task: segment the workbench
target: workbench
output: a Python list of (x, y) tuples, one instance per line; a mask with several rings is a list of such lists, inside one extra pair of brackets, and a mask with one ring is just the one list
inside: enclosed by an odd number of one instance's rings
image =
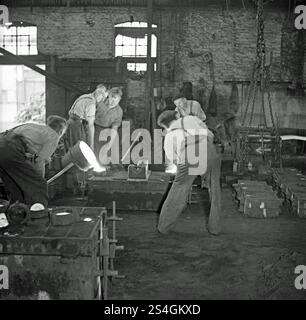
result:
[(7, 229), (0, 229), (0, 266), (7, 267), (9, 274), (9, 287), (0, 289), (0, 299), (60, 299), (83, 299), (90, 300), (98, 298), (100, 289), (99, 284), (100, 279), (97, 275), (101, 272), (101, 265), (98, 258), (101, 247), (101, 234), (102, 208), (77, 208), (73, 208), (78, 211), (79, 221), (67, 226), (52, 226), (49, 222), (39, 223), (30, 222), (26, 225), (15, 227), (7, 233)]
[(164, 172), (152, 171), (147, 181), (128, 181), (128, 173), (125, 171), (117, 171), (115, 172), (111, 172), (104, 176), (93, 176), (88, 179), (89, 190), (88, 195), (88, 206), (102, 206), (110, 209), (112, 205), (112, 201), (115, 201), (117, 210), (146, 211), (153, 211), (158, 212), (169, 191), (172, 176)]

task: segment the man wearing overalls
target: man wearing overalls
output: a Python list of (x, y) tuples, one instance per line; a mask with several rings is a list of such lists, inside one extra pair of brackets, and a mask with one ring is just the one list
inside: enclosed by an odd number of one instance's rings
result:
[[(165, 155), (169, 164), (177, 166), (177, 172), (173, 183), (161, 210), (158, 226), (158, 231), (163, 234), (167, 234), (174, 226), (185, 207), (188, 195), (194, 180), (197, 175), (210, 174), (214, 168), (215, 180), (219, 179), (221, 162), (220, 157), (213, 142), (214, 136), (207, 128), (205, 124), (197, 117), (193, 116), (188, 116), (180, 118), (176, 111), (165, 111), (160, 116), (157, 123), (166, 130), (166, 134), (164, 144)], [(220, 196), (220, 189), (218, 189), (219, 181), (214, 186), (215, 190), (213, 190), (212, 199), (216, 205), (211, 213), (208, 228), (211, 233), (216, 234), (219, 232)], [(217, 195), (218, 199), (214, 199)]]
[(174, 100), (174, 103), (176, 106), (175, 112), (176, 110), (180, 116), (180, 117), (184, 117), (188, 115), (197, 116), (201, 121), (205, 121), (206, 120), (206, 116), (202, 108), (201, 107), (200, 103), (194, 100), (188, 100), (184, 97), (180, 96), (182, 97), (179, 97)]
[(107, 95), (107, 89), (103, 84), (99, 84), (93, 93), (87, 94), (82, 95), (75, 101), (70, 110), (69, 113), (68, 127), (66, 137), (67, 145), (68, 149), (72, 147), (81, 140), (85, 142), (94, 150), (94, 133), (95, 129), (94, 124), (97, 104), (102, 101), (106, 99)]
[(44, 177), (45, 166), (56, 149), (60, 139), (66, 130), (67, 124), (65, 119), (57, 116), (50, 116), (47, 120), (47, 125), (31, 123), (24, 124), (7, 131), (0, 134), (0, 176), (4, 183), (5, 189), (8, 194), (10, 201), (14, 202), (18, 201), (30, 206), (36, 203), (42, 203), (46, 208), (48, 204), (47, 183)]
[[(114, 161), (118, 163), (112, 163), (119, 166), (119, 150), (111, 148), (119, 137), (119, 129), (122, 123), (123, 111), (119, 103), (121, 101), (123, 92), (121, 88), (117, 87), (112, 87), (108, 92), (108, 99), (99, 103), (98, 102), (95, 118), (95, 124), (94, 147), (95, 153), (98, 160), (102, 165), (108, 165), (108, 158), (110, 151), (115, 152), (112, 156)], [(103, 135), (104, 130), (110, 133), (110, 140), (101, 139)]]

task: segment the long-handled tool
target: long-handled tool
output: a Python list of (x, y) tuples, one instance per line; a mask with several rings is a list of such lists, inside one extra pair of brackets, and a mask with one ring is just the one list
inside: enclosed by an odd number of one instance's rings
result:
[(121, 159), (121, 162), (123, 162), (123, 161), (127, 156), (130, 152), (131, 150), (137, 142), (138, 142), (141, 135), (141, 132), (139, 132), (133, 142), (128, 149)]

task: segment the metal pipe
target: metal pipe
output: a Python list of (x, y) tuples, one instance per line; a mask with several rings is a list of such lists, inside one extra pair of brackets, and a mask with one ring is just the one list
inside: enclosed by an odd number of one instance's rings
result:
[(74, 166), (74, 162), (73, 164), (72, 162), (70, 163), (64, 168), (59, 172), (47, 181), (47, 184), (49, 184), (56, 180), (57, 179), (70, 169)]

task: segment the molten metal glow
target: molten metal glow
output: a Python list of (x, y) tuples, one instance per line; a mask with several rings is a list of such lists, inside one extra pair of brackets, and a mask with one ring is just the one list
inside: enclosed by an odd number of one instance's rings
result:
[(69, 212), (64, 212), (60, 213), (56, 213), (56, 216), (66, 216), (72, 214)]
[(41, 211), (45, 209), (45, 208), (42, 204), (38, 203), (37, 203), (33, 205), (32, 205), (30, 209), (32, 211)]
[(177, 172), (177, 166), (173, 164), (171, 165), (170, 165), (166, 168), (165, 172), (170, 174), (174, 174), (174, 176)]
[(107, 169), (99, 164), (93, 151), (85, 142), (81, 141), (80, 144), (80, 149), (83, 155), (86, 159), (91, 167), (92, 168), (93, 168), (95, 172), (103, 172)]
[(81, 141), (79, 147), (80, 145), (80, 149), (83, 155), (91, 166), (93, 167), (95, 166), (97, 162), (94, 152), (92, 150), (85, 142)]
[(107, 171), (106, 170), (106, 168), (105, 167), (100, 165), (97, 163), (95, 167), (93, 169), (95, 172), (100, 173)]

